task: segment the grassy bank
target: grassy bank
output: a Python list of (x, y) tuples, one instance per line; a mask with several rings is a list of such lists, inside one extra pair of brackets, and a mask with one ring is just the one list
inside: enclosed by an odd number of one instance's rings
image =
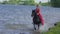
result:
[(46, 32), (41, 33), (44, 34), (60, 34), (60, 22), (58, 22), (57, 25), (52, 28), (50, 28), (50, 30)]

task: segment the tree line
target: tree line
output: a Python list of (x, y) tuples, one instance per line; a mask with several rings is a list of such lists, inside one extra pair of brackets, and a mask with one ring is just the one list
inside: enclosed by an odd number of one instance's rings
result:
[(5, 1), (0, 4), (16, 4), (21, 5), (19, 4), (26, 5), (35, 5), (35, 4), (34, 0), (8, 0), (10, 1)]
[[(0, 2), (0, 4), (12, 4), (23, 5), (36, 5), (37, 3), (36, 4), (34, 0), (10, 0), (8, 1)], [(40, 0), (39, 4), (45, 6), (51, 6), (56, 7), (60, 7), (60, 0), (50, 0), (50, 2), (42, 3)]]
[(60, 7), (60, 0), (51, 0), (51, 5), (54, 7)]

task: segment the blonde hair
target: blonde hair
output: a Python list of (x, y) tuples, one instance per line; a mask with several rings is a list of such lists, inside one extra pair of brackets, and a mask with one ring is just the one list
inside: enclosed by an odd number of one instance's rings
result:
[(36, 7), (39, 7), (39, 4), (37, 4)]

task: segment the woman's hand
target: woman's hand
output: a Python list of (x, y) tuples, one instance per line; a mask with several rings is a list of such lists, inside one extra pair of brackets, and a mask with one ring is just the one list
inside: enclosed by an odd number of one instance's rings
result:
[(37, 13), (38, 16), (40, 13)]

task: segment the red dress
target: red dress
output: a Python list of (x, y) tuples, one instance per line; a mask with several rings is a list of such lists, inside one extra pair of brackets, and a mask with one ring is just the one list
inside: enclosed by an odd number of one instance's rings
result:
[(38, 8), (36, 8), (36, 13), (39, 13), (37, 14), (40, 18), (40, 22), (41, 20), (42, 25), (44, 25), (44, 22), (41, 14), (40, 13), (40, 9)]

